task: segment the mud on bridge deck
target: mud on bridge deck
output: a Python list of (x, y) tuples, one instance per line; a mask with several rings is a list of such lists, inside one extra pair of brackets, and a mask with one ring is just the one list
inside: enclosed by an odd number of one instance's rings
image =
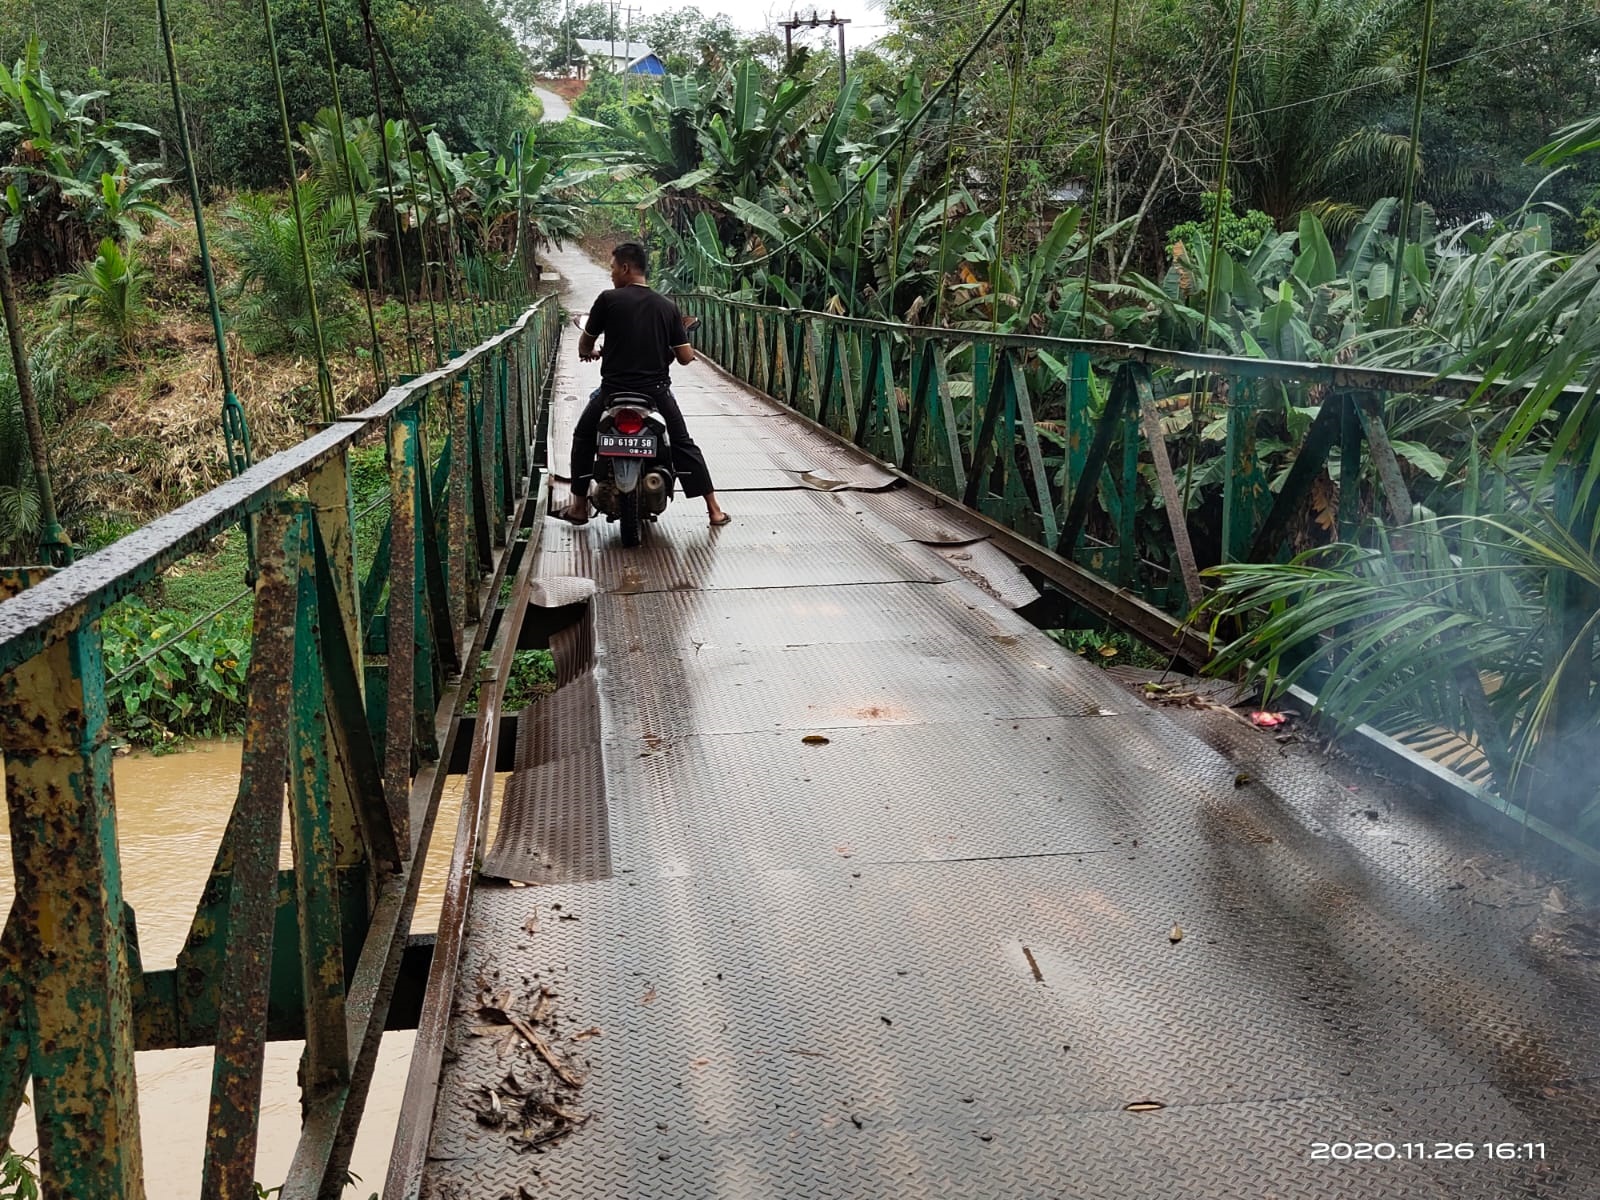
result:
[[(569, 605), (595, 586), (583, 618), (554, 639), (563, 686), (524, 716), (494, 844), (473, 887), (420, 1189), (426, 1197), (988, 1197), (992, 1198), (1600, 1197), (1600, 990), (1584, 962), (1542, 952), (1527, 930), (1538, 911), (1483, 900), (1470, 869), (1490, 848), (1405, 793), (1377, 821), (1314, 761), (1279, 757), (1270, 738), (1249, 780), (1195, 722), (1153, 706), (1051, 641), (1012, 611), (1028, 584), (950, 510), (932, 510), (890, 490), (884, 473), (701, 364), (679, 374), (679, 397), (735, 522), (711, 531), (699, 502), (678, 500), (635, 552), (621, 549), (614, 526), (544, 521), (533, 566), (547, 604)], [(559, 474), (577, 403), (593, 380), (569, 343), (550, 450)], [(1336, 1161), (1317, 1144), (1377, 1143), (1366, 1161)], [(605, 284), (568, 259), (580, 297)]]

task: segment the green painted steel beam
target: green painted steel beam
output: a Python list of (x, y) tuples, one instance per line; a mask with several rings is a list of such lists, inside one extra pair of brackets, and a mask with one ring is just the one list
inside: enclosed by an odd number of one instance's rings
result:
[(335, 872), (338, 854), (333, 821), (334, 772), (327, 750), (328, 713), (319, 602), (317, 549), (314, 543), (311, 507), (295, 504), (289, 514), (298, 534), (294, 564), (297, 598), (293, 634), (292, 702), (288, 751), (291, 842), (294, 850), (296, 907), (307, 1047), (302, 1072), (302, 1091), (308, 1097), (348, 1081), (350, 1064), (344, 1012), (344, 973), (340, 910)]
[[(1435, 375), (1421, 371), (1237, 357), (1172, 350), (1143, 344), (1001, 332), (930, 325), (907, 325), (899, 322), (772, 306), (714, 297), (730, 311), (781, 313), (792, 319), (823, 321), (835, 326), (886, 332), (920, 341), (1007, 346), (1021, 349), (1042, 350), (1064, 360), (1073, 353), (1084, 353), (1105, 362), (1139, 362), (1150, 368), (1160, 367), (1225, 377), (1250, 378), (1363, 391), (1413, 392), (1470, 400), (1482, 391), (1483, 379), (1464, 375)], [(1584, 388), (1572, 385), (1559, 394), (1558, 411), (1585, 398)], [(1503, 394), (1517, 397), (1536, 385), (1507, 387)]]
[(1245, 381), (1242, 387), (1237, 387), (1228, 395), (1225, 418), (1225, 456), (1227, 464), (1223, 484), (1222, 562), (1241, 562), (1249, 552), (1254, 532), (1271, 500), (1267, 479), (1256, 451), (1256, 429), (1258, 397), (1255, 381)]
[(1099, 480), (1108, 461), (1113, 443), (1129, 411), (1137, 409), (1137, 392), (1132, 365), (1124, 362), (1118, 369), (1106, 405), (1095, 426), (1095, 435), (1080, 472), (1075, 473), (1073, 492), (1055, 548), (1058, 554), (1069, 558), (1086, 528), (1090, 507), (1097, 490), (1088, 481)]

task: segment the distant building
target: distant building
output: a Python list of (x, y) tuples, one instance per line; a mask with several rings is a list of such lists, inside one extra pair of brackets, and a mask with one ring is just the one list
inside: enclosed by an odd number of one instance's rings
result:
[(614, 43), (607, 39), (589, 39), (579, 38), (573, 40), (583, 52), (587, 64), (597, 69), (630, 74), (659, 76), (667, 74), (664, 62), (644, 43)]

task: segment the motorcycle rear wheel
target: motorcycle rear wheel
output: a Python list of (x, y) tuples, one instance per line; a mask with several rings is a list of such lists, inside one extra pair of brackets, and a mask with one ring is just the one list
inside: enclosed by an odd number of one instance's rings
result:
[(640, 497), (636, 489), (619, 495), (621, 538), (623, 547), (635, 547), (640, 544), (642, 520)]

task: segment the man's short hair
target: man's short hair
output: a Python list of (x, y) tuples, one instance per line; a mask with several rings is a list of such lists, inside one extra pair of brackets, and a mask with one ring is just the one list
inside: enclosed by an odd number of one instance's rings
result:
[(642, 244), (635, 242), (628, 242), (617, 245), (613, 251), (613, 258), (623, 265), (633, 267), (641, 274), (648, 274), (648, 252)]

